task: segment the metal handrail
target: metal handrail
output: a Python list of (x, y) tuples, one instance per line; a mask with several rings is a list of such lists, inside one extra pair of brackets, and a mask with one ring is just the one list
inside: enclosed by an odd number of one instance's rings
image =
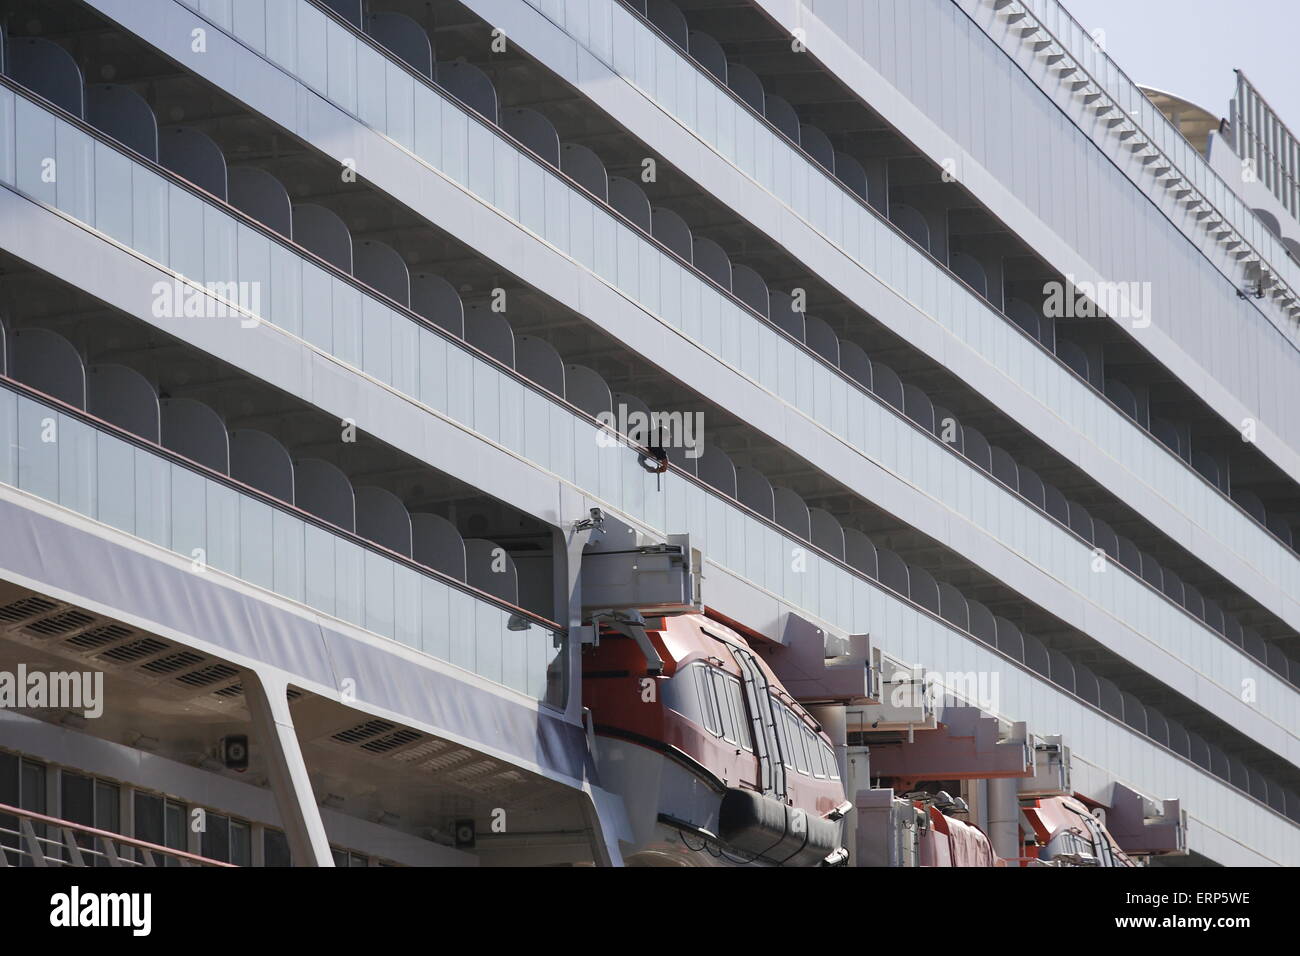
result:
[(1229, 130), (1236, 153), (1242, 159), (1262, 159), (1254, 170), (1258, 180), (1270, 190), (1290, 215), (1300, 221), (1300, 180), (1296, 177), (1300, 168), (1300, 142), (1241, 69), (1236, 71), (1237, 87), (1231, 106)]
[[(0, 867), (13, 866), (8, 854), (15, 854), (21, 866), (24, 859), (35, 867), (61, 866), (156, 867), (170, 860), (181, 866), (236, 868), (235, 864), (224, 862), (146, 841), (5, 804), (0, 804), (0, 817), (9, 816), (18, 819), (17, 830), (0, 824)], [(58, 837), (43, 836), (37, 833), (38, 826), (54, 830)], [(77, 837), (90, 838), (85, 843)]]

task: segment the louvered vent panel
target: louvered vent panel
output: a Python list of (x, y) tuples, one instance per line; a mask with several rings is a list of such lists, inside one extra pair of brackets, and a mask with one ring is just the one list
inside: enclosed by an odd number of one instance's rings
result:
[(58, 606), (56, 602), (40, 596), (33, 595), (11, 603), (0, 608), (0, 621), (8, 623), (16, 623), (47, 612), (52, 610)]
[(189, 686), (198, 688), (203, 687), (229, 679), (238, 675), (237, 668), (221, 662), (216, 662), (208, 666), (182, 675), (176, 678), (176, 682)]
[(393, 756), (393, 760), (405, 763), (411, 763), (437, 755), (453, 746), (450, 742), (445, 741), (434, 738), (430, 738), (418, 745), (408, 748)]
[(165, 656), (141, 666), (140, 670), (157, 675), (166, 675), (202, 662), (205, 658), (201, 654), (187, 650), (182, 650)]
[(371, 753), (380, 754), (389, 752), (402, 746), (419, 740), (422, 736), (419, 732), (406, 728), (401, 728), (395, 732), (379, 739), (374, 739), (361, 744), (361, 748)]
[(74, 609), (31, 622), (23, 627), (24, 632), (42, 637), (50, 637), (68, 633), (85, 627), (94, 622), (95, 618), (91, 615), (79, 610)]
[(128, 637), (134, 632), (130, 629), (120, 624), (109, 624), (89, 629), (83, 633), (67, 639), (64, 643), (83, 652), (97, 649), (115, 641)]
[(347, 744), (355, 744), (363, 742), (379, 734), (386, 733), (395, 729), (396, 725), (384, 720), (375, 719), (366, 721), (348, 729), (336, 733), (332, 736), (333, 740)]
[(151, 637), (146, 637), (110, 649), (102, 653), (99, 658), (118, 664), (128, 664), (133, 663), (151, 655), (167, 649), (168, 645), (164, 641)]

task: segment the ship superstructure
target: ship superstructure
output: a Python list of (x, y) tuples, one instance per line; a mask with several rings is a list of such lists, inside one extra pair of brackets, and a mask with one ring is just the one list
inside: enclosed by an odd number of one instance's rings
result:
[[(1300, 460), (1296, 141), (1243, 75), (1228, 120), (1131, 82), (1054, 0), (0, 0), (0, 854), (7, 865), (544, 865), (1045, 867), (1300, 863)], [(1247, 189), (1227, 174), (1235, 156), (1260, 170)]]

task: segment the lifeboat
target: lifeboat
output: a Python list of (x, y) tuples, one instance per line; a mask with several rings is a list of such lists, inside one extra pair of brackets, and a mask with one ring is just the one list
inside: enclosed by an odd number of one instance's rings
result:
[(1034, 842), (1026, 841), (1024, 865), (1045, 864), (1060, 866), (1134, 867), (1138, 864), (1123, 851), (1102, 822), (1076, 797), (1064, 795), (1022, 800), (1021, 811)]
[(919, 865), (923, 867), (993, 867), (998, 865), (998, 859), (987, 836), (977, 826), (944, 814), (935, 806), (923, 807), (918, 804), (918, 808), (928, 813), (928, 827), (919, 834)]
[(616, 629), (602, 629), (598, 644), (583, 650), (583, 702), (590, 713), (602, 785), (622, 795), (633, 833), (623, 858), (630, 865), (710, 866), (725, 865), (800, 866), (842, 864), (848, 857), (842, 846), (842, 819), (849, 808), (832, 744), (815, 719), (788, 694), (772, 671), (737, 631), (701, 615), (684, 615), (646, 620), (645, 636), (664, 663), (658, 675), (647, 670), (645, 648)]

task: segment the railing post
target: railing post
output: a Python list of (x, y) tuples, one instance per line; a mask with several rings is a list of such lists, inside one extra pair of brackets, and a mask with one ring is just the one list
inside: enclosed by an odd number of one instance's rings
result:
[(63, 842), (68, 852), (70, 865), (76, 867), (84, 867), (87, 865), (84, 861), (82, 854), (74, 833), (70, 827), (62, 827)]
[(98, 838), (104, 859), (107, 861), (107, 865), (111, 867), (121, 867), (121, 861), (113, 841), (104, 835)]
[(33, 866), (44, 867), (48, 865), (41, 842), (37, 837), (33, 826), (30, 820), (24, 818), (19, 821), (23, 839), (26, 843)]

